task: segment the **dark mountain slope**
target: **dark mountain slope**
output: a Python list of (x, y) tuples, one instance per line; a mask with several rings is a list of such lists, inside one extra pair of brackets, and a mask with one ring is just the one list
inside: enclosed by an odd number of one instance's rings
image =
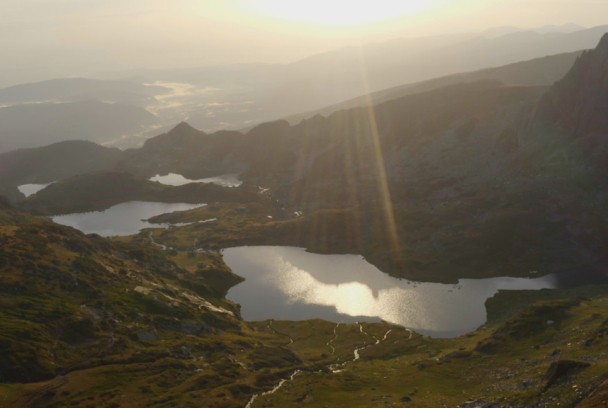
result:
[(83, 141), (66, 141), (39, 148), (23, 149), (0, 154), (0, 194), (10, 198), (14, 202), (22, 200), (23, 196), (16, 187), (23, 184), (44, 184), (81, 174), (113, 168), (122, 156), (122, 152), (117, 149), (103, 147), (91, 142)]
[(241, 162), (233, 155), (236, 147), (242, 144), (244, 137), (240, 132), (221, 131), (210, 135), (198, 130), (183, 122), (168, 132), (150, 139), (139, 149), (133, 149), (126, 152), (125, 157), (118, 167), (119, 169), (150, 177), (157, 174), (178, 173), (188, 177), (196, 178), (228, 173), (241, 172), (246, 167), (246, 162)]
[(53, 215), (92, 211), (100, 211), (120, 203), (135, 200), (157, 202), (183, 202), (195, 204), (217, 202), (254, 202), (267, 201), (266, 197), (258, 194), (257, 190), (246, 186), (235, 188), (225, 188), (211, 183), (195, 183), (179, 186), (168, 186), (123, 172), (100, 172), (71, 177), (51, 185), (36, 194), (29, 197), (20, 204), (22, 208), (42, 214)]
[[(317, 117), (276, 136), (266, 157), (257, 157), (246, 175), (259, 184), (272, 186), (284, 205), (310, 213), (318, 209), (350, 208), (355, 211), (354, 224), (343, 230), (346, 235), (360, 234), (359, 243), (352, 247), (389, 271), (419, 276), (453, 272), (457, 276), (464, 276), (472, 270), (508, 274), (526, 270), (556, 271), (560, 270), (604, 272), (607, 224), (602, 216), (608, 206), (606, 174), (607, 68), (608, 36), (601, 41), (596, 49), (582, 55), (569, 73), (545, 94), (543, 89), (527, 87), (502, 87), (485, 82), (449, 87), (380, 104), (373, 107), (338, 112), (325, 119)], [(332, 249), (312, 242), (327, 232), (321, 217), (317, 234), (302, 241), (309, 247), (326, 251)], [(325, 219), (325, 225), (331, 225), (331, 216)]]
[[(249, 168), (243, 175), (246, 182), (270, 188), (269, 192), (287, 212), (301, 211), (305, 214), (299, 219), (242, 229), (241, 237), (230, 235), (231, 241), (209, 242), (209, 237), (221, 237), (222, 222), (205, 228), (196, 239), (210, 245), (267, 244), (303, 246), (318, 252), (359, 252), (386, 272), (415, 279), (452, 281), (464, 277), (526, 275), (530, 270), (557, 271), (574, 267), (580, 261), (569, 241), (568, 230), (544, 217), (543, 192), (537, 190), (516, 167), (518, 125), (532, 110), (546, 89), (529, 87), (505, 87), (491, 81), (448, 87), (387, 102), (370, 109), (361, 108), (338, 112), (328, 118), (316, 117), (291, 127), (285, 122), (271, 123), (250, 131), (242, 145), (235, 146), (235, 155), (245, 158)], [(177, 231), (174, 238), (179, 241), (183, 239)]]
[[(575, 92), (563, 97), (565, 102), (575, 98), (578, 87), (602, 89), (603, 71), (598, 74), (581, 68), (580, 64), (604, 67), (583, 55), (569, 76), (551, 89), (530, 87), (507, 87), (491, 82), (463, 84), (405, 97), (374, 106), (337, 112), (327, 118), (316, 117), (291, 127), (284, 122), (271, 123), (247, 134), (244, 143), (236, 146), (234, 155), (242, 157), (248, 168), (244, 175), (245, 181), (269, 188), (274, 198), (289, 211), (303, 211), (304, 218), (261, 228), (254, 242), (299, 245), (321, 252), (358, 252), (389, 273), (421, 279), (450, 280), (465, 276), (524, 275), (534, 270), (545, 273), (558, 271), (601, 272), (606, 229), (600, 216), (605, 207), (607, 189), (599, 171), (589, 171), (590, 163), (580, 148), (565, 150), (583, 160), (568, 160), (556, 166), (549, 165), (561, 157), (555, 147), (557, 141), (578, 139), (571, 125), (558, 127), (559, 118), (542, 119), (545, 104), (563, 92), (564, 82), (574, 75), (583, 80), (572, 85)], [(596, 114), (586, 112), (585, 92), (580, 90), (580, 114), (589, 121)], [(594, 110), (602, 105), (602, 92), (591, 94)], [(584, 55), (603, 55), (601, 51), (594, 51)], [(544, 123), (543, 133), (533, 130)], [(256, 233), (248, 230), (246, 236), (256, 237)]]
[(119, 149), (103, 147), (91, 142), (74, 140), (62, 142), (39, 148), (23, 149), (0, 154), (0, 184), (14, 186), (27, 183), (47, 183), (78, 174), (96, 171), (112, 167), (122, 155)]
[(608, 151), (608, 33), (602, 39), (596, 49), (583, 53), (577, 60), (573, 67), (564, 78), (553, 86), (540, 103), (535, 118), (535, 125), (547, 127), (547, 132), (558, 133), (562, 135), (567, 135), (574, 142), (578, 143), (590, 153), (598, 155), (605, 155)]
[(573, 234), (573, 240), (579, 245), (589, 264), (599, 271), (605, 273), (607, 236), (608, 226), (605, 215), (608, 210), (608, 184), (605, 175), (608, 170), (608, 35), (605, 35), (596, 49), (583, 54), (568, 74), (551, 88), (539, 103), (532, 121), (520, 134), (519, 139), (522, 163), (529, 175), (534, 177), (541, 188), (551, 195), (547, 200), (548, 214), (555, 219), (565, 220)]
[[(316, 117), (291, 127), (286, 121), (271, 122), (257, 126), (245, 134), (234, 132), (220, 132), (209, 134), (199, 131), (184, 123), (167, 133), (151, 139), (141, 148), (127, 151), (119, 169), (146, 176), (175, 172), (196, 177), (220, 174), (224, 172), (243, 172), (246, 179), (258, 184), (288, 184), (310, 176), (310, 172), (324, 160), (330, 161), (325, 178), (333, 178), (343, 173), (344, 165), (340, 160), (348, 158), (344, 149), (357, 149), (349, 153), (360, 156), (358, 164), (363, 172), (369, 172), (374, 163), (372, 155), (374, 139), (370, 132), (373, 121), (383, 150), (388, 154), (391, 167), (407, 165), (408, 159), (416, 160), (414, 152), (427, 146), (430, 154), (436, 150), (430, 141), (442, 134), (449, 138), (458, 127), (461, 138), (480, 133), (478, 143), (494, 143), (499, 135), (506, 137), (503, 131), (512, 126), (522, 112), (529, 111), (543, 92), (544, 88), (506, 87), (494, 81), (479, 81), (474, 83), (456, 85), (401, 98), (378, 105), (372, 109), (360, 108), (337, 112), (328, 118)], [(407, 157), (396, 158), (397, 150), (406, 155), (405, 145), (410, 147)], [(501, 142), (506, 149), (509, 143), (516, 143), (505, 139)], [(482, 132), (491, 132), (484, 137)]]
[[(459, 183), (470, 184), (489, 182), (499, 173), (504, 173), (504, 166), (516, 151), (517, 140), (513, 137), (511, 130), (522, 116), (532, 109), (544, 91), (544, 88), (505, 87), (493, 82), (479, 82), (448, 87), (387, 102), (369, 109), (361, 108), (338, 112), (328, 118), (316, 117), (292, 127), (281, 121), (264, 129), (264, 139), (252, 133), (247, 134), (249, 145), (235, 147), (247, 158), (249, 169), (243, 176), (255, 184), (272, 186), (276, 193), (291, 200), (287, 205), (311, 207), (347, 205), (342, 199), (333, 195), (360, 188), (363, 196), (354, 198), (348, 205), (359, 205), (363, 203), (362, 197), (374, 189), (377, 194), (370, 194), (370, 199), (378, 198), (378, 186), (386, 182), (398, 197), (397, 206), (402, 199), (414, 199), (417, 186), (424, 188), (432, 179), (447, 178)], [(312, 198), (316, 187), (323, 189), (324, 184), (334, 188)], [(399, 191), (407, 185), (408, 193)]]

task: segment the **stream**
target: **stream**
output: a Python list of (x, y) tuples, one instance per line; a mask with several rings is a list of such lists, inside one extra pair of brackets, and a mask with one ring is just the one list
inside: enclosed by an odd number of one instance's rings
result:
[[(359, 352), (368, 348), (376, 346), (385, 341), (386, 341), (392, 329), (387, 330), (381, 339), (379, 339), (365, 331), (362, 324), (359, 324), (359, 332), (374, 339), (376, 342), (369, 344), (364, 344), (363, 346), (357, 347), (353, 350), (353, 359), (340, 363), (328, 364), (327, 369), (333, 374), (337, 374), (343, 371), (343, 368), (347, 365), (355, 362), (361, 358)], [(252, 408), (255, 401), (260, 397), (274, 394), (286, 384), (294, 380), (299, 374), (303, 372), (301, 369), (296, 369), (288, 378), (282, 379), (271, 389), (267, 391), (253, 395), (248, 402), (245, 408)], [(338, 339), (337, 329), (340, 324), (339, 322), (334, 328), (334, 336), (325, 344), (332, 349), (332, 354), (335, 354), (335, 349), (332, 343)], [(287, 336), (292, 341), (288, 344), (293, 344), (293, 339), (289, 336), (283, 333), (276, 331), (272, 326), (272, 320), (267, 326), (277, 334)], [(407, 338), (410, 339), (413, 333), (409, 330), (410, 336)], [(324, 372), (322, 369), (316, 372)]]

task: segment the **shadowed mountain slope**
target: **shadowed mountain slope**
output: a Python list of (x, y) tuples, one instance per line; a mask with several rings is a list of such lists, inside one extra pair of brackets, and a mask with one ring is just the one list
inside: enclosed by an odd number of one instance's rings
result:
[(100, 146), (92, 142), (82, 141), (65, 141), (39, 148), (22, 149), (0, 154), (0, 193), (15, 202), (23, 200), (23, 195), (17, 190), (17, 186), (25, 184), (47, 184), (59, 180), (81, 174), (112, 168), (118, 163), (123, 154), (120, 150)]

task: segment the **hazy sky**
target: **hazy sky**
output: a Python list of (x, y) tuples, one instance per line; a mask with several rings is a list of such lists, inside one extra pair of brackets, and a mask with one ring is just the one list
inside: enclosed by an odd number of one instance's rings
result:
[(408, 37), (443, 33), (477, 31), (496, 26), (534, 27), (549, 24), (577, 23), (586, 27), (608, 23), (608, 0), (277, 0), (0, 0), (0, 47), (2, 54), (0, 65), (0, 85), (16, 76), (44, 72), (50, 75), (82, 75), (109, 70), (142, 67), (154, 68), (207, 65), (244, 62), (289, 62), (311, 54), (353, 44), (399, 37)]

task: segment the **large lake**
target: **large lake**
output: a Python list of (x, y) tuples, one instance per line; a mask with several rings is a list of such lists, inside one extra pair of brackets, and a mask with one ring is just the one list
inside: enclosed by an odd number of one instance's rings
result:
[(551, 275), (534, 279), (516, 278), (462, 279), (456, 284), (424, 283), (398, 279), (385, 274), (358, 255), (323, 255), (308, 253), (302, 248), (261, 246), (229, 248), (223, 251), (224, 260), (235, 273), (245, 278), (244, 282), (230, 289), (227, 298), (240, 304), (243, 318), (250, 321), (270, 319), (287, 320), (299, 320), (317, 318), (338, 322), (375, 321), (381, 319), (435, 337), (454, 337), (471, 331), (486, 323), (485, 301), (499, 290), (535, 290), (557, 287), (557, 279)]
[(87, 233), (94, 233), (104, 236), (120, 236), (136, 234), (142, 229), (147, 228), (158, 228), (166, 225), (152, 224), (144, 220), (154, 216), (166, 213), (189, 210), (203, 206), (205, 204), (167, 203), (132, 201), (116, 205), (106, 210), (93, 212), (81, 213), (76, 213), (52, 217), (53, 221), (57, 223), (73, 227)]
[(162, 184), (174, 186), (179, 186), (191, 183), (210, 183), (219, 185), (225, 187), (239, 187), (243, 182), (238, 178), (238, 174), (228, 174), (212, 177), (200, 179), (189, 179), (179, 174), (174, 173), (170, 173), (165, 175), (157, 175), (151, 178), (150, 181), (158, 182)]

